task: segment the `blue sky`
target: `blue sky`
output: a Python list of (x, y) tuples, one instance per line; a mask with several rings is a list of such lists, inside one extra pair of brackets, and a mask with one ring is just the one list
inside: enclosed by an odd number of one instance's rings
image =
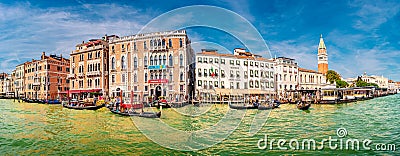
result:
[[(115, 34), (121, 36), (136, 34), (148, 23), (155, 18), (171, 10), (192, 5), (207, 5), (220, 7), (235, 12), (251, 23), (268, 45), (271, 55), (265, 51), (254, 48), (254, 52), (268, 57), (273, 56), (283, 56), (295, 58), (301, 67), (317, 70), (317, 48), (320, 34), (323, 34), (328, 51), (329, 59), (329, 68), (337, 71), (344, 77), (354, 77), (365, 72), (376, 75), (383, 75), (391, 79), (400, 81), (400, 75), (398, 71), (400, 67), (400, 13), (400, 1), (368, 1), (362, 0), (316, 1), (312, 0), (240, 1), (203, 1), (199, 2), (191, 1), (172, 2), (162, 1), (103, 1), (99, 0), (93, 1), (80, 0), (74, 1), (0, 1), (0, 63), (0, 71), (9, 72), (17, 65), (33, 58), (38, 59), (42, 51), (68, 56), (76, 44), (92, 38), (98, 38), (106, 34)], [(194, 45), (196, 51), (216, 45), (223, 47), (220, 51), (230, 52), (236, 47), (247, 47), (243, 40), (247, 40), (255, 44), (253, 34), (241, 39), (235, 38), (236, 36), (217, 29), (196, 26), (187, 28), (188, 34)], [(189, 22), (203, 14), (195, 14), (187, 13), (176, 17), (175, 21), (167, 20), (164, 24)], [(231, 26), (231, 30), (245, 36), (249, 31), (238, 26)], [(222, 25), (238, 21), (226, 18), (215, 22)], [(208, 10), (204, 10), (205, 16)]]

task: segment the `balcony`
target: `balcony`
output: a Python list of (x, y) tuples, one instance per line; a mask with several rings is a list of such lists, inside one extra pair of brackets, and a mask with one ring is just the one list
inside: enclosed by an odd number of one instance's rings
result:
[(85, 75), (90, 76), (100, 76), (101, 72), (99, 71), (94, 71), (90, 72), (86, 72), (88, 73)]
[(161, 51), (167, 51), (167, 49), (168, 51), (167, 46), (153, 46), (155, 47), (150, 47), (150, 51), (152, 52)]
[(40, 82), (35, 82), (31, 84), (34, 86), (39, 86), (40, 84)]
[(84, 77), (84, 74), (82, 73), (78, 73), (78, 77)]
[(67, 77), (67, 79), (75, 79), (75, 77), (76, 79), (75, 74), (68, 74)]

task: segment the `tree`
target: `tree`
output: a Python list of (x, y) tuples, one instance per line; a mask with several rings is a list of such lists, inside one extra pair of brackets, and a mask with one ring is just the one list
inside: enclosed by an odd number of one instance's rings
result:
[(340, 80), (336, 80), (336, 87), (339, 88), (346, 88), (349, 84), (345, 81)]
[(331, 84), (337, 81), (338, 80), (340, 80), (340, 76), (336, 71), (332, 70), (328, 70), (326, 76), (327, 83), (328, 82), (332, 83)]

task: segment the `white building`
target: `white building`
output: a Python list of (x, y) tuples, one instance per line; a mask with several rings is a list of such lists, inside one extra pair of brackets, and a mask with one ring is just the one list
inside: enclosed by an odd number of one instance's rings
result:
[(376, 83), (379, 87), (380, 88), (385, 88), (387, 89), (389, 84), (389, 80), (383, 76), (379, 76), (373, 75), (370, 76), (365, 73), (361, 76), (361, 78), (362, 80), (368, 83)]
[(299, 87), (296, 89), (303, 89), (307, 90), (312, 89), (310, 90), (320, 89), (325, 86), (327, 85), (326, 82), (326, 76), (319, 72), (312, 70), (301, 68), (299, 68)]
[(273, 59), (275, 63), (275, 76), (276, 92), (279, 98), (287, 98), (288, 94), (287, 93), (288, 91), (292, 91), (298, 88), (298, 73), (299, 75), (298, 69), (298, 65), (296, 61), (295, 63), (295, 59), (288, 58), (284, 57), (279, 57), (274, 59)]
[(24, 72), (25, 68), (24, 63), (21, 64), (16, 66), (15, 75), (15, 95), (19, 95), (17, 96), (22, 97), (24, 96)]
[(243, 97), (247, 96), (257, 96), (261, 99), (269, 97), (275, 96), (274, 85), (274, 63), (271, 61), (258, 55), (253, 54), (244, 50), (246, 49), (236, 48), (234, 50), (234, 54), (221, 54), (216, 51), (218, 50), (208, 49), (202, 49), (202, 52), (196, 54), (195, 87), (196, 95), (209, 100), (217, 100), (218, 102), (220, 96), (227, 97), (236, 96), (238, 100), (243, 100)]

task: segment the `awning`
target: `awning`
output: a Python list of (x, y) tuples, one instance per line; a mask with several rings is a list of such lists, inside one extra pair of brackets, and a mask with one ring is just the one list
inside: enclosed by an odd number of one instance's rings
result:
[(75, 93), (84, 93), (95, 92), (99, 92), (102, 90), (100, 89), (88, 89), (86, 90), (69, 90), (69, 93), (72, 93), (70, 94)]

